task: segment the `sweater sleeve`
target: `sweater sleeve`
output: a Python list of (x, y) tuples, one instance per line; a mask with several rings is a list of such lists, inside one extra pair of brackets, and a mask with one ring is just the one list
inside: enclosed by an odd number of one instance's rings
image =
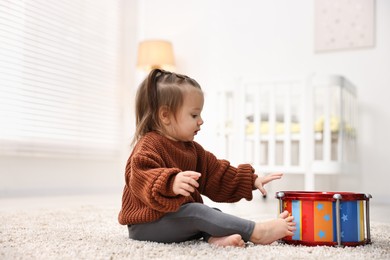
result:
[(232, 167), (227, 160), (219, 160), (211, 153), (198, 146), (197, 151), (198, 149), (200, 164), (205, 168), (201, 170), (202, 176), (201, 181), (200, 192), (214, 201), (219, 202), (236, 202), (244, 198), (250, 201), (253, 197), (252, 191), (255, 189), (254, 184), (255, 181), (258, 176), (254, 172), (253, 167), (249, 164), (242, 164), (237, 167)]
[(174, 178), (181, 169), (175, 168), (164, 168), (161, 159), (157, 153), (148, 152), (148, 153), (137, 154), (132, 157), (129, 167), (125, 171), (131, 171), (131, 175), (127, 173), (127, 176), (130, 176), (128, 183), (136, 197), (144, 203), (153, 209), (162, 212), (169, 212), (176, 211), (187, 199), (183, 196), (178, 196), (173, 193), (173, 184)]

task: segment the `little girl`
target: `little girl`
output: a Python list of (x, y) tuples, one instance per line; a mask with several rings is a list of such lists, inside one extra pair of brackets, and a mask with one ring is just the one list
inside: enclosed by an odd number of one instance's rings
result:
[(292, 218), (287, 211), (280, 214), (278, 219), (262, 223), (258, 223), (227, 214), (203, 204), (201, 194), (217, 202), (236, 202), (244, 198), (251, 201), (253, 190), (258, 189), (265, 195), (264, 185), (271, 181), (281, 178), (282, 174), (271, 174), (262, 178), (256, 175), (250, 164), (243, 164), (233, 168), (228, 161), (218, 159), (194, 140), (194, 136), (198, 133), (203, 122), (201, 115), (204, 99), (200, 85), (193, 79), (183, 75), (155, 69), (148, 76), (141, 84), (136, 97), (136, 130), (133, 142), (134, 148), (128, 160), (125, 175), (125, 184), (122, 200), (122, 208), (119, 214), (119, 223), (128, 226), (130, 239), (167, 243), (180, 242), (201, 238), (212, 245), (244, 247), (246, 241), (250, 241), (256, 244), (269, 244), (286, 236), (292, 236), (296, 228)]

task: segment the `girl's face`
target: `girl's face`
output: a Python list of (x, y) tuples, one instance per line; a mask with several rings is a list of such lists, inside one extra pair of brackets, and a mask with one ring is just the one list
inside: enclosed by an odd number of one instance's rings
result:
[(201, 117), (201, 113), (203, 108), (204, 100), (203, 93), (199, 89), (192, 87), (188, 87), (188, 90), (184, 94), (183, 100), (183, 104), (177, 113), (176, 117), (172, 114), (169, 115), (170, 120), (170, 125), (167, 127), (165, 132), (167, 137), (173, 140), (178, 141), (193, 141), (195, 136), (200, 129), (200, 126), (204, 123)]

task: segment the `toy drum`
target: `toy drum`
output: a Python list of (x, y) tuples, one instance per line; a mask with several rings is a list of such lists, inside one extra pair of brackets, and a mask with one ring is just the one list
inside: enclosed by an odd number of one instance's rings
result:
[(371, 243), (370, 233), (369, 206), (369, 200), (372, 195), (346, 192), (316, 192), (294, 191), (281, 191), (276, 193), (276, 197), (279, 201), (279, 211), (282, 212), (286, 210), (294, 217), (294, 221), (297, 229), (294, 233), (294, 236), (285, 237), (280, 241), (290, 244), (298, 244), (312, 246), (320, 245), (335, 246), (357, 246)]

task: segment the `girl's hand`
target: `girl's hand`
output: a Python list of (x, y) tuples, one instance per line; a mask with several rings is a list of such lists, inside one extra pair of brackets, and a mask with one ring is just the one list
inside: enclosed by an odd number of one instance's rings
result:
[(281, 173), (271, 173), (271, 174), (261, 177), (260, 175), (255, 181), (254, 186), (258, 189), (259, 189), (262, 194), (265, 195), (267, 194), (266, 190), (264, 189), (264, 185), (272, 181), (278, 179), (282, 179), (280, 178), (284, 175)]
[(200, 173), (192, 171), (185, 171), (183, 172), (179, 172), (175, 177), (173, 184), (173, 192), (177, 195), (190, 196), (190, 194), (194, 192), (197, 187), (198, 189), (199, 185), (197, 181), (201, 175)]

